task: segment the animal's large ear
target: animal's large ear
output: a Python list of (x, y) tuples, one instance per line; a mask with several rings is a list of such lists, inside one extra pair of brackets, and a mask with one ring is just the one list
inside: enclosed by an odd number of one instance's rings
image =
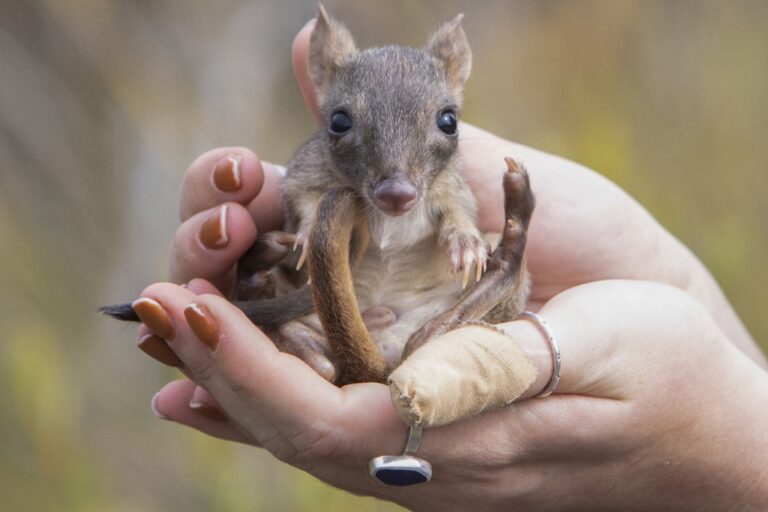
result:
[(311, 35), (308, 62), (310, 75), (317, 89), (318, 100), (321, 106), (325, 101), (334, 74), (342, 63), (354, 55), (357, 51), (354, 41), (349, 31), (340, 23), (329, 16), (321, 3), (318, 12), (314, 28)]
[(452, 91), (456, 96), (460, 96), (464, 85), (470, 74), (472, 57), (470, 48), (464, 31), (461, 25), (463, 14), (459, 14), (456, 18), (443, 24), (430, 37), (425, 48), (428, 53), (440, 62)]

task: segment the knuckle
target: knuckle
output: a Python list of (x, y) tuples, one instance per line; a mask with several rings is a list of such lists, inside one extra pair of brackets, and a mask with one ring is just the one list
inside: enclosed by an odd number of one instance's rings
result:
[(193, 236), (188, 230), (180, 228), (175, 234), (171, 245), (170, 264), (170, 270), (171, 278), (175, 280), (186, 280), (192, 277), (204, 277), (196, 275), (201, 261), (201, 251), (199, 245), (193, 242)]
[(173, 235), (172, 242), (172, 251), (178, 251), (180, 250), (185, 252), (189, 249), (190, 243), (190, 239), (192, 238), (194, 231), (192, 228), (192, 219), (187, 219), (177, 228)]
[(171, 290), (177, 286), (173, 283), (163, 282), (151, 284), (142, 291), (141, 296), (154, 297), (158, 297), (162, 296), (166, 294)]
[(207, 389), (217, 373), (217, 369), (215, 359), (212, 357), (206, 357), (199, 361), (195, 361), (187, 365), (188, 369), (193, 374), (198, 385)]

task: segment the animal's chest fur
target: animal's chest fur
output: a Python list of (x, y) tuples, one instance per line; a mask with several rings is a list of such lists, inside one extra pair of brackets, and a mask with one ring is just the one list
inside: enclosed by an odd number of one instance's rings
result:
[[(353, 270), (353, 281), (359, 309), (361, 313), (378, 306), (389, 308), (396, 316), (395, 322), (383, 328), (370, 327), (369, 332), (392, 367), (396, 367), (400, 360), (405, 346), (411, 335), (428, 321), (454, 305), (460, 297), (462, 289), (458, 280), (453, 278), (447, 252), (440, 242), (438, 232), (440, 223), (428, 207), (419, 207), (401, 217), (390, 217), (375, 211), (371, 212), (369, 217), (370, 239), (366, 251), (361, 260)], [(300, 321), (320, 333), (324, 331), (316, 313), (303, 317)], [(498, 235), (488, 235), (486, 239), (495, 247)]]
[(410, 336), (427, 321), (447, 309), (457, 301), (461, 290), (459, 284), (451, 279), (448, 257), (433, 237), (415, 246), (402, 250), (383, 251), (375, 247), (370, 248), (354, 272), (353, 277), (358, 304), (361, 312), (377, 306), (383, 306), (392, 310), (397, 318), (394, 324), (382, 329), (370, 329), (370, 333), (390, 363), (394, 365), (399, 361), (404, 347)]
[[(379, 306), (388, 308), (397, 315), (394, 323), (383, 328), (370, 327), (369, 332), (393, 368), (398, 365), (408, 338), (429, 320), (455, 304), (461, 292), (460, 284), (452, 279), (448, 257), (438, 238), (439, 221), (430, 215), (428, 207), (418, 207), (413, 211), (399, 217), (390, 217), (375, 211), (371, 212), (369, 217), (370, 239), (365, 254), (353, 271), (353, 283), (360, 312), (365, 313), (368, 309)], [(323, 332), (317, 314), (312, 314), (300, 320), (318, 332)]]
[(407, 339), (427, 321), (447, 309), (456, 302), (461, 291), (460, 285), (451, 278), (448, 256), (438, 240), (437, 219), (431, 217), (427, 208), (419, 208), (402, 217), (390, 217), (374, 213), (370, 219), (371, 240), (364, 257), (352, 274), (360, 312), (364, 312), (371, 307), (384, 306), (392, 310), (397, 316), (396, 323), (383, 329), (371, 329), (370, 333), (392, 365), (398, 362)]

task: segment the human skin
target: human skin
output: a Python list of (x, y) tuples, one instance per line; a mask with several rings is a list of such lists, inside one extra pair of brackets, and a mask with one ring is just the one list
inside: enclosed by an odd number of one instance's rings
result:
[[(499, 230), (502, 220), (500, 179), (504, 155), (515, 157), (527, 165), (538, 204), (529, 231), (528, 260), (535, 278), (530, 307), (539, 310), (557, 333), (563, 356), (562, 380), (556, 394), (546, 399), (530, 399), (461, 423), (427, 431), (419, 455), (432, 462), (436, 475), (431, 483), (407, 489), (392, 489), (370, 481), (365, 472), (368, 458), (402, 451), (406, 428), (393, 410), (386, 386), (364, 383), (339, 389), (323, 380), (298, 358), (278, 352), (269, 339), (218, 294), (232, 289), (236, 259), (252, 244), (257, 232), (277, 228), (282, 224), (278, 169), (243, 148), (223, 148), (204, 154), (189, 167), (182, 188), (180, 209), (183, 222), (173, 241), (171, 280), (189, 282), (187, 289), (168, 283), (152, 285), (141, 295), (157, 301), (172, 321), (176, 333), (167, 340), (192, 380), (171, 382), (153, 399), (154, 410), (162, 416), (219, 437), (262, 446), (278, 457), (338, 487), (395, 501), (411, 508), (555, 510), (758, 510), (768, 503), (767, 474), (761, 464), (768, 452), (768, 440), (760, 428), (768, 418), (768, 383), (764, 358), (708, 272), (688, 250), (661, 227), (643, 208), (609, 181), (578, 165), (498, 138), (468, 125), (461, 125), (460, 143), (465, 175), (481, 206), (478, 223), (483, 230)], [(547, 345), (538, 330), (526, 319), (503, 325), (540, 369), (540, 377), (524, 397), (540, 392), (552, 372)], [(183, 309), (193, 302), (204, 306), (218, 327), (218, 348), (210, 352), (188, 325)], [(222, 193), (211, 186), (210, 173), (215, 163), (233, 153), (240, 155), (242, 186), (238, 191)], [(208, 250), (199, 240), (200, 226), (226, 202), (228, 244)], [(298, 81), (311, 110), (317, 112), (305, 61), (309, 25), (297, 36), (293, 52)], [(203, 403), (226, 412), (226, 418), (213, 418), (188, 405)]]

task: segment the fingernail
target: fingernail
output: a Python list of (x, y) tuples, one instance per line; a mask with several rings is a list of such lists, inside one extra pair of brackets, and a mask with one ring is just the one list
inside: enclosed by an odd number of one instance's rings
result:
[(184, 364), (171, 348), (168, 345), (165, 340), (154, 334), (148, 334), (138, 339), (138, 348), (154, 359), (168, 366), (179, 368), (183, 368)]
[(153, 415), (158, 418), (164, 420), (169, 420), (170, 418), (166, 416), (159, 411), (157, 407), (157, 402), (160, 392), (158, 392), (152, 397), (150, 405)]
[(156, 335), (166, 340), (173, 339), (175, 332), (170, 317), (161, 305), (157, 301), (147, 298), (139, 298), (131, 304), (134, 311), (145, 325)]
[(204, 246), (209, 249), (218, 249), (226, 246), (228, 242), (227, 225), (227, 205), (222, 205), (211, 214), (202, 224), (199, 235), (201, 241)]
[(233, 192), (239, 190), (242, 185), (240, 171), (241, 156), (233, 154), (221, 160), (214, 165), (211, 180), (213, 186), (220, 191), (225, 192)]
[(199, 340), (208, 347), (210, 351), (215, 351), (219, 341), (218, 327), (215, 320), (207, 308), (197, 303), (191, 303), (184, 310), (185, 317), (190, 327)]
[(208, 403), (202, 401), (198, 401), (193, 399), (189, 404), (190, 409), (200, 413), (211, 419), (219, 421), (227, 420), (227, 418), (221, 410), (214, 406)]

